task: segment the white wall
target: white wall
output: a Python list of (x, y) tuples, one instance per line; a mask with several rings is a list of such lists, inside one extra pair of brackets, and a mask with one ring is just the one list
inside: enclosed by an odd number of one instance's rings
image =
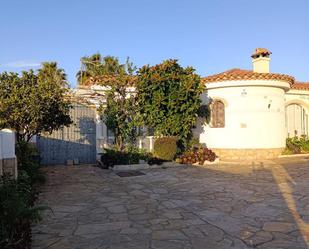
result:
[(262, 86), (258, 86), (258, 82), (246, 85), (242, 80), (239, 87), (237, 81), (227, 87), (221, 87), (208, 89), (202, 96), (203, 103), (207, 103), (209, 98), (216, 99), (221, 99), (225, 104), (225, 128), (213, 128), (209, 125), (204, 125), (198, 129), (202, 129), (200, 136), (200, 142), (205, 144), (210, 148), (240, 149), (269, 148), (281, 148), (285, 147), (285, 138), (286, 134), (285, 125), (285, 104), (284, 100), (285, 88), (273, 87), (267, 82), (262, 82)]
[(309, 109), (309, 91), (291, 89), (291, 90), (286, 93), (285, 98), (287, 106), (290, 103), (298, 103), (302, 105), (307, 109)]
[[(17, 169), (15, 151), (15, 133), (8, 129), (2, 129), (4, 130), (0, 130), (0, 176), (1, 174), (2, 176), (3, 172), (7, 172), (3, 169), (8, 166), (3, 166), (5, 165), (9, 165), (9, 166), (14, 177), (17, 177)], [(8, 161), (12, 161), (10, 162), (8, 163)]]
[(15, 136), (14, 132), (8, 129), (4, 129), (0, 131), (0, 159), (13, 158), (15, 158)]
[[(287, 123), (286, 130), (287, 136), (294, 136), (296, 129), (298, 135), (302, 135), (303, 131), (305, 131), (306, 135), (309, 135), (309, 100), (309, 91), (299, 90), (298, 90), (293, 89), (286, 93), (285, 100), (285, 104), (287, 112)], [(293, 110), (296, 106), (297, 104), (298, 110)], [(300, 113), (304, 110), (305, 113)], [(307, 127), (302, 127), (303, 125)]]

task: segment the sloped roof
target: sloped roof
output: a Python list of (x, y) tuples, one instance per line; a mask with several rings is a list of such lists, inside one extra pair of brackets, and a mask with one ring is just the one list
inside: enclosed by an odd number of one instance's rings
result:
[[(83, 86), (100, 85), (110, 85), (111, 82), (116, 83), (116, 85), (119, 80), (120, 79), (116, 76), (110, 75), (106, 75), (102, 76), (90, 77), (83, 82)], [(135, 84), (136, 80), (136, 76), (126, 75), (121, 79), (121, 80), (125, 79), (126, 83), (128, 86), (132, 86)]]
[(291, 89), (300, 90), (309, 90), (309, 82), (295, 82), (291, 87)]
[(291, 86), (295, 81), (294, 77), (287, 75), (283, 74), (271, 73), (260, 73), (254, 72), (251, 70), (245, 70), (237, 68), (236, 68), (217, 74), (208, 76), (203, 78), (202, 80), (205, 84), (210, 83), (224, 81), (255, 80), (267, 80), (284, 81), (288, 82)]

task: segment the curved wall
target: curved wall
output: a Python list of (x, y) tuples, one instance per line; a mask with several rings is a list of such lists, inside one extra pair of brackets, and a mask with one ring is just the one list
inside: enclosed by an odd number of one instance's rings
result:
[(234, 81), (227, 84), (220, 83), (215, 86), (211, 84), (207, 85), (207, 90), (202, 96), (203, 103), (207, 104), (210, 99), (221, 99), (225, 104), (225, 128), (213, 128), (209, 125), (205, 124), (198, 128), (200, 129), (199, 137), (201, 143), (205, 143), (209, 148), (216, 149), (235, 149), (239, 150), (244, 149), (280, 149), (285, 147), (286, 130), (285, 129), (285, 92), (288, 88), (288, 84), (284, 82), (256, 81), (240, 82)]

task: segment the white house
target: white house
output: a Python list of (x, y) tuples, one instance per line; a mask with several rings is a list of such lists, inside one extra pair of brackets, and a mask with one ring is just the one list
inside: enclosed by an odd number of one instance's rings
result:
[[(270, 50), (259, 48), (254, 51), (252, 57), (253, 70), (233, 69), (217, 74), (204, 77), (202, 81), (206, 88), (202, 96), (202, 104), (210, 104), (211, 110), (211, 119), (209, 123), (199, 122), (194, 132), (199, 141), (215, 151), (222, 159), (227, 160), (273, 158), (278, 156), (284, 149), (287, 137), (309, 135), (308, 119), (309, 111), (309, 83), (297, 82), (292, 76), (270, 72)], [(99, 86), (94, 83), (85, 86), (81, 86), (75, 90), (75, 96), (85, 99), (94, 107), (98, 107), (105, 98), (106, 87)], [(102, 152), (102, 146), (106, 145), (113, 138), (102, 121), (97, 115), (96, 123), (97, 153)], [(149, 141), (141, 141), (140, 146), (149, 145)], [(135, 87), (131, 87), (133, 92)]]
[(209, 124), (200, 124), (195, 133), (199, 138), (200, 142), (205, 144), (216, 152), (222, 159), (244, 159), (273, 158), (278, 156), (282, 151), (285, 146), (286, 137), (308, 135), (309, 93), (309, 83), (304, 83), (296, 82), (294, 78), (287, 75), (270, 72), (269, 67), (271, 52), (266, 49), (257, 48), (252, 56), (253, 70), (232, 69), (218, 74), (205, 77), (203, 81), (206, 86), (206, 90), (202, 97), (203, 104), (210, 104), (211, 110), (211, 120)]

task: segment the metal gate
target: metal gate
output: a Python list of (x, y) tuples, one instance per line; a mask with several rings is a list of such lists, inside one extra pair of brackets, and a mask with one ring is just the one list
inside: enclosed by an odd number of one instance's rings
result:
[(38, 137), (37, 144), (41, 159), (41, 164), (44, 165), (66, 164), (68, 160), (72, 160), (76, 163), (83, 164), (88, 164), (95, 163), (96, 159), (96, 135), (95, 110), (85, 105), (79, 104), (74, 104), (70, 114), (73, 121), (73, 124), (60, 130), (55, 131), (51, 134), (45, 134)]

